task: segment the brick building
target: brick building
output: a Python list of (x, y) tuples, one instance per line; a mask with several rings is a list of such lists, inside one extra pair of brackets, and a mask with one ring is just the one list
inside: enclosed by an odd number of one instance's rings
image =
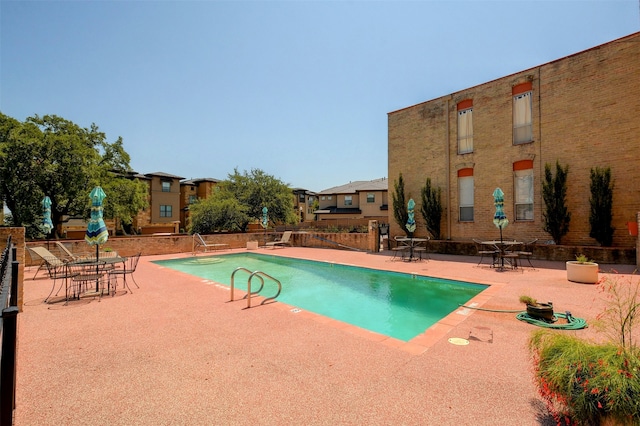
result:
[(180, 225), (182, 229), (186, 231), (188, 229), (190, 217), (189, 206), (200, 199), (207, 199), (220, 181), (220, 180), (212, 178), (199, 178), (184, 180), (180, 183), (180, 190), (181, 194), (180, 203)]
[[(454, 240), (493, 239), (500, 234), (492, 221), (495, 210), (492, 193), (499, 186), (505, 193), (504, 210), (510, 222), (505, 231), (505, 236), (522, 240), (537, 238), (547, 242), (552, 237), (543, 230), (543, 202), (541, 193), (545, 164), (550, 164), (555, 175), (555, 162), (569, 166), (567, 205), (572, 215), (569, 232), (562, 240), (562, 244), (583, 245), (598, 244), (589, 235), (590, 169), (596, 167), (610, 167), (614, 181), (613, 208), (614, 246), (635, 246), (635, 238), (629, 235), (626, 222), (634, 222), (640, 205), (640, 32), (560, 59), (388, 114), (388, 172), (392, 185), (403, 174), (406, 196), (414, 198), (419, 212), (421, 190), (427, 178), (442, 189), (444, 213), (441, 228), (443, 238)], [(421, 215), (416, 213), (417, 235), (427, 235)], [(400, 227), (391, 220), (391, 235), (401, 234)]]
[(295, 213), (299, 218), (299, 222), (311, 222), (315, 220), (315, 216), (313, 207), (316, 200), (317, 200), (316, 193), (302, 188), (292, 188), (293, 195), (294, 199), (294, 207)]
[(145, 175), (135, 174), (131, 177), (144, 181), (148, 185), (149, 191), (149, 207), (141, 211), (134, 219), (134, 225), (138, 233), (148, 234), (164, 232), (178, 232), (180, 227), (181, 188), (180, 183), (181, 177), (162, 172), (146, 173)]

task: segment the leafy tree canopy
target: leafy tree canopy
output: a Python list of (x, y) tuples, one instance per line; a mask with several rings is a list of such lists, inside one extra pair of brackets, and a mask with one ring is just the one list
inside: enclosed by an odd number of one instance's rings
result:
[(121, 138), (112, 143), (107, 142), (105, 134), (93, 123), (90, 128), (84, 128), (55, 115), (35, 116), (27, 118), (24, 123), (0, 113), (0, 195), (12, 213), (12, 226), (25, 226), (29, 237), (41, 236), (40, 225), (42, 218), (41, 200), (46, 196), (50, 197), (52, 204), (51, 209), (54, 228), (67, 216), (89, 217), (89, 193), (94, 186), (101, 185), (107, 195), (105, 202), (105, 218), (120, 218), (125, 223), (130, 223), (132, 216), (147, 204), (146, 187), (143, 183), (126, 179), (120, 174), (130, 171), (129, 156), (124, 150)]
[(218, 183), (216, 190), (209, 199), (197, 203), (191, 207), (191, 232), (203, 233), (221, 230), (233, 230), (246, 231), (249, 223), (261, 220), (263, 207), (267, 207), (269, 221), (276, 224), (292, 224), (297, 223), (298, 219), (294, 211), (293, 200), (291, 189), (283, 182), (259, 169), (253, 169), (249, 172), (240, 173), (236, 167), (233, 174), (229, 174), (227, 180)]

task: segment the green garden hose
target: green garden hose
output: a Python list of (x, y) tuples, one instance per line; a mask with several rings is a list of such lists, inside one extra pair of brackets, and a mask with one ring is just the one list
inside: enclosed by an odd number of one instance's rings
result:
[(569, 312), (565, 313), (554, 313), (555, 319), (562, 318), (566, 319), (568, 323), (560, 323), (560, 324), (537, 319), (530, 316), (524, 311), (516, 315), (516, 318), (521, 321), (527, 322), (534, 325), (545, 328), (568, 330), (576, 330), (588, 327), (585, 319), (573, 317)]
[(555, 320), (562, 318), (568, 321), (565, 323), (561, 323), (549, 322), (531, 317), (526, 311), (516, 310), (498, 310), (474, 307), (464, 305), (460, 305), (461, 307), (466, 308), (490, 312), (507, 313), (517, 313), (516, 317), (517, 319), (540, 327), (553, 329), (568, 330), (576, 330), (588, 327), (585, 319), (573, 317), (570, 312), (562, 313), (554, 313)]

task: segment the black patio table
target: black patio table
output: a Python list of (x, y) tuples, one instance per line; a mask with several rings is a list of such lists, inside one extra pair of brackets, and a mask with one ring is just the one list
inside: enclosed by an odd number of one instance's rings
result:
[(415, 257), (414, 254), (416, 248), (421, 246), (422, 244), (427, 242), (430, 238), (423, 238), (405, 237), (403, 238), (396, 238), (396, 242), (397, 241), (407, 246), (409, 253), (409, 257), (408, 261), (413, 261)]
[[(514, 246), (521, 245), (524, 243), (519, 241), (511, 240), (492, 240), (488, 241), (482, 241), (482, 245), (487, 245), (494, 246), (499, 252), (500, 263), (499, 268), (504, 271), (504, 261), (505, 257), (509, 257), (506, 252), (508, 248)], [(513, 256), (513, 262), (516, 262), (517, 256)], [(515, 269), (516, 266), (513, 263), (512, 266)]]
[(91, 258), (79, 259), (69, 263), (69, 265), (81, 267), (82, 272), (74, 278), (74, 281), (96, 281), (96, 292), (100, 292), (99, 283), (100, 279), (104, 276), (105, 271), (110, 268), (114, 268), (118, 263), (122, 263), (124, 265), (126, 258), (120, 257), (105, 257), (98, 260)]

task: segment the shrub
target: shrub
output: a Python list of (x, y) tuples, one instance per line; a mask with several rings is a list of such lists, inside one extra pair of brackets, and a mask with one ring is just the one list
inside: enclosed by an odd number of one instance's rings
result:
[(571, 215), (566, 206), (567, 182), (568, 166), (562, 167), (557, 160), (555, 178), (552, 174), (550, 164), (545, 164), (545, 179), (543, 183), (542, 193), (545, 206), (543, 213), (543, 230), (551, 235), (556, 244), (560, 244), (563, 236), (568, 232)]
[(598, 317), (600, 328), (605, 331), (610, 340), (602, 344), (585, 341), (573, 335), (567, 335), (557, 331), (541, 330), (534, 333), (528, 342), (534, 365), (534, 378), (539, 392), (558, 424), (583, 425), (599, 425), (605, 418), (621, 425), (638, 425), (640, 409), (640, 351), (632, 339), (640, 311), (640, 284), (632, 279), (606, 278), (599, 283), (599, 289), (604, 295), (607, 302), (606, 308)]
[(603, 246), (611, 246), (613, 238), (614, 229), (611, 225), (612, 219), (612, 200), (614, 185), (611, 176), (611, 172), (610, 168), (605, 168), (601, 169), (597, 167), (591, 170), (590, 175), (591, 179), (590, 190), (591, 194), (590, 203), (590, 215), (589, 219), (590, 225), (590, 236)]
[(431, 186), (431, 179), (427, 177), (425, 185), (421, 190), (422, 201), (421, 212), (426, 224), (427, 229), (434, 239), (439, 240), (440, 238), (441, 222), (443, 209), (441, 201), (441, 188), (439, 187), (435, 188)]
[(401, 173), (398, 180), (394, 182), (394, 192), (392, 196), (393, 204), (393, 212), (395, 221), (406, 234), (409, 235), (406, 225), (408, 220), (408, 216), (407, 201), (405, 198), (404, 187), (404, 181)]
[(586, 425), (598, 425), (604, 417), (608, 417), (620, 424), (637, 424), (637, 416), (640, 411), (640, 364), (637, 355), (623, 350), (614, 343), (600, 344), (589, 343), (574, 336), (540, 330), (534, 334), (530, 342), (533, 353), (536, 383), (540, 394), (559, 425), (562, 420), (569, 424)]

